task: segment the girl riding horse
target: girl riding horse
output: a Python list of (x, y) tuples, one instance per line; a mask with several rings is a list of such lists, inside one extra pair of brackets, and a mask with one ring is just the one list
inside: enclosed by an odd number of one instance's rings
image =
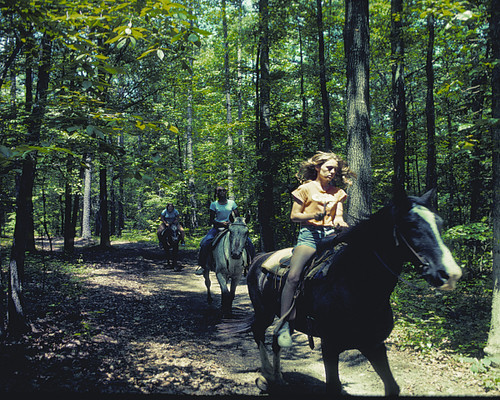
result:
[(281, 347), (292, 347), (289, 322), (294, 319), (293, 299), (304, 267), (315, 253), (318, 242), (324, 237), (335, 233), (336, 229), (341, 229), (348, 226), (343, 218), (343, 203), (347, 197), (346, 192), (335, 185), (345, 186), (351, 184), (351, 179), (355, 176), (342, 158), (335, 153), (327, 152), (317, 152), (314, 156), (303, 162), (296, 176), (303, 183), (296, 190), (292, 192), (293, 202), (290, 218), (294, 222), (300, 223), (299, 236), (290, 261), (290, 270), (281, 296), (281, 316), (285, 321), (278, 333), (278, 342)]

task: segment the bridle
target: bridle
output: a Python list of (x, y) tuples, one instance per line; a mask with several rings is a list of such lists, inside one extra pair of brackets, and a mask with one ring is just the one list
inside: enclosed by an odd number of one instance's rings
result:
[[(418, 253), (402, 233), (401, 233), (397, 224), (394, 224), (393, 232), (393, 236), (395, 243), (396, 247), (400, 247), (400, 240), (398, 240), (398, 236), (401, 240), (415, 257), (418, 262), (420, 266), (424, 267), (429, 266), (429, 263), (420, 255)], [(400, 275), (393, 271), (374, 249), (373, 253), (384, 267), (386, 269), (399, 280), (416, 290), (423, 290), (400, 276)]]
[(430, 265), (411, 245), (406, 238), (400, 231), (398, 226), (395, 223), (394, 228), (393, 234), (396, 244), (396, 246), (399, 247), (398, 234), (406, 246), (415, 257), (418, 260), (419, 266), (423, 267), (427, 267)]

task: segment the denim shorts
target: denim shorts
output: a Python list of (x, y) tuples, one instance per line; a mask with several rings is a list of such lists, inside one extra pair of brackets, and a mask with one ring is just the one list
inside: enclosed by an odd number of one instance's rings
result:
[(335, 228), (330, 226), (316, 226), (308, 225), (306, 226), (302, 226), (300, 229), (297, 241), (296, 247), (302, 245), (306, 245), (315, 249), (318, 242), (326, 236), (333, 234), (336, 232)]

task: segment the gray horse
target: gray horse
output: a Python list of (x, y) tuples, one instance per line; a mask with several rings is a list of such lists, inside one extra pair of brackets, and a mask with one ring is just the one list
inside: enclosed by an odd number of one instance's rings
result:
[(232, 305), (235, 295), (236, 289), (241, 279), (244, 268), (248, 265), (249, 259), (245, 245), (246, 245), (249, 231), (244, 217), (238, 217), (230, 224), (228, 229), (224, 229), (214, 240), (212, 254), (213, 259), (212, 268), (206, 268), (204, 272), (205, 284), (207, 288), (207, 300), (209, 304), (213, 302), (210, 290), (211, 284), (209, 274), (211, 269), (215, 268), (215, 273), (221, 289), (221, 301), (223, 318), (232, 316)]

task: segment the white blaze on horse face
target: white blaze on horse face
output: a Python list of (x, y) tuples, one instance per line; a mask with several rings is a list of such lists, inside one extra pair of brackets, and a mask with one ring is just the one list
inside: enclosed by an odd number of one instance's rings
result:
[(449, 249), (444, 243), (442, 239), (436, 222), (436, 215), (424, 206), (415, 206), (412, 210), (428, 223), (433, 233), (438, 246), (441, 251), (442, 257), (441, 262), (444, 267), (449, 277), (448, 281), (438, 289), (445, 290), (454, 290), (456, 283), (462, 275), (461, 269), (455, 261)]

